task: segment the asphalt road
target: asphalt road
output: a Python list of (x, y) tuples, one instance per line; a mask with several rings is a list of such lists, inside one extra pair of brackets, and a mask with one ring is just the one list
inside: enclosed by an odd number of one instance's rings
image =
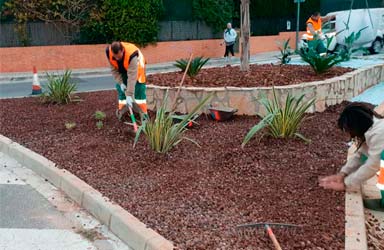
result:
[[(95, 74), (88, 74), (76, 73), (72, 79), (77, 83), (77, 92), (83, 92), (105, 90), (110, 90), (115, 88), (115, 82), (110, 73), (104, 70), (104, 72)], [(0, 74), (0, 99), (7, 98), (11, 98), (26, 97), (30, 95), (32, 90), (32, 74), (18, 80), (16, 73), (14, 79), (1, 78), (2, 74)], [(272, 52), (263, 54), (251, 56), (250, 63), (260, 63), (260, 64), (276, 62), (277, 60), (276, 56), (278, 52)], [(164, 64), (148, 65), (147, 70), (147, 74), (177, 71), (178, 69), (173, 66), (172, 63), (162, 63)], [(223, 66), (226, 64), (223, 58), (212, 58), (204, 68)], [(362, 57), (360, 60), (370, 60), (374, 59), (379, 61), (383, 60), (384, 50), (379, 55), (367, 56)], [(239, 58), (235, 58), (231, 63), (233, 65), (239, 65)], [(47, 82), (47, 81), (43, 79), (39, 79), (43, 89)], [(295, 56), (291, 62), (300, 61), (300, 57)], [(349, 66), (353, 68), (353, 65)]]
[[(80, 73), (74, 74), (73, 80), (77, 83), (77, 92), (83, 92), (105, 90), (115, 89), (115, 82), (109, 71), (104, 71), (103, 73), (93, 74), (82, 74)], [(0, 99), (5, 98), (11, 98), (26, 97), (30, 95), (32, 90), (32, 72), (31, 74), (23, 77), (18, 77), (16, 73), (12, 79), (7, 77), (2, 78), (0, 73)], [(172, 65), (174, 63), (165, 63), (161, 64), (147, 65), (147, 75), (151, 74), (168, 72), (177, 71), (178, 69)], [(272, 52), (261, 54), (255, 56), (251, 56), (250, 63), (267, 63), (276, 62), (277, 60), (276, 56), (278, 52)], [(225, 66), (225, 60), (222, 58), (213, 58), (206, 64), (205, 68), (212, 67)], [(46, 79), (42, 79), (44, 75), (40, 72), (40, 84), (44, 87), (47, 83)], [(233, 65), (238, 65), (240, 61), (238, 57), (230, 62)]]
[[(77, 92), (82, 92), (98, 90), (114, 89), (114, 81), (111, 75), (107, 76), (94, 76), (76, 77), (72, 79), (77, 83)], [(13, 82), (0, 84), (0, 98), (6, 98), (25, 97), (30, 95), (32, 90), (32, 79), (30, 80), (17, 81)], [(43, 88), (47, 84), (47, 80), (41, 80), (40, 83)]]

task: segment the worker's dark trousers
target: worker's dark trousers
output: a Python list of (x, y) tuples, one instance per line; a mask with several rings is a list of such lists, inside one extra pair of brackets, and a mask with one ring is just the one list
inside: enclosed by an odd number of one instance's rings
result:
[(226, 45), (226, 48), (224, 57), (228, 57), (229, 53), (233, 54), (231, 55), (234, 56), (234, 44), (231, 45)]

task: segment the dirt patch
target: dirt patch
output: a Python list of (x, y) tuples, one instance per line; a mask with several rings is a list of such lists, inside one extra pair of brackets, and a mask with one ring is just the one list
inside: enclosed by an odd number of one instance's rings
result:
[[(187, 132), (187, 136), (197, 141), (201, 147), (186, 141), (181, 143), (167, 155), (160, 155), (152, 152), (145, 141), (141, 140), (134, 150), (132, 146), (134, 136), (125, 125), (115, 119), (116, 95), (113, 91), (100, 92), (79, 94), (84, 102), (62, 106), (43, 106), (34, 98), (0, 100), (0, 133), (43, 155), (67, 169), (122, 206), (149, 226), (176, 244), (179, 249), (274, 249), (269, 239), (259, 230), (244, 235), (235, 230), (236, 225), (252, 222), (275, 222), (301, 224), (305, 226), (301, 231), (276, 229), (276, 236), (284, 249), (344, 249), (344, 194), (324, 190), (318, 187), (317, 177), (335, 173), (346, 157), (347, 147), (345, 143), (347, 139), (336, 127), (336, 120), (341, 106), (333, 106), (323, 113), (309, 114), (299, 131), (313, 142), (307, 145), (299, 140), (279, 140), (268, 137), (252, 141), (244, 150), (239, 146), (247, 131), (259, 120), (255, 117), (245, 117), (237, 116), (231, 121), (219, 123), (202, 116), (199, 120), (199, 125)], [(97, 129), (93, 115), (96, 110), (104, 111), (107, 115), (103, 129)], [(76, 122), (76, 127), (70, 130), (65, 129), (65, 122)]]
[[(310, 66), (294, 65), (278, 65), (270, 64), (258, 65), (250, 65), (250, 72), (241, 72), (239, 66), (233, 67), (229, 66), (221, 68), (211, 68), (201, 70), (197, 77), (193, 80), (187, 77), (184, 83), (184, 86), (209, 87), (223, 87), (227, 86), (240, 87), (261, 87), (280, 86), (297, 84), (305, 82), (319, 81), (342, 75), (353, 70), (352, 68), (335, 67), (331, 68), (327, 73), (323, 74), (317, 75)], [(182, 78), (183, 73), (179, 72), (174, 72), (170, 73), (148, 75), (148, 84), (151, 84), (161, 86), (178, 86)]]

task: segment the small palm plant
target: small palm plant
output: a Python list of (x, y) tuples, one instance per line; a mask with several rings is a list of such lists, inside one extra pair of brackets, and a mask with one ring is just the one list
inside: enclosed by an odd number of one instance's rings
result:
[(184, 136), (184, 134), (187, 130), (187, 127), (190, 122), (196, 120), (197, 114), (203, 107), (211, 97), (210, 95), (206, 97), (188, 114), (184, 116), (182, 120), (178, 123), (174, 123), (174, 112), (168, 112), (166, 107), (167, 105), (168, 95), (167, 93), (160, 108), (157, 110), (155, 119), (149, 120), (144, 120), (142, 124), (137, 131), (134, 143), (134, 147), (137, 143), (141, 133), (144, 133), (146, 139), (153, 150), (159, 153), (166, 153), (178, 144), (183, 140), (188, 140), (198, 145), (195, 141), (191, 139)]
[[(343, 58), (338, 54), (331, 54), (327, 53), (323, 54), (324, 55), (318, 53), (314, 48), (316, 48), (318, 43), (323, 42), (320, 40), (314, 40), (314, 46), (307, 49), (300, 50), (299, 53), (302, 59), (306, 62), (310, 64), (310, 65), (317, 74), (322, 74), (326, 72), (331, 68), (337, 64), (343, 61)], [(328, 41), (328, 44), (330, 44), (330, 41)]]
[(291, 55), (293, 54), (289, 44), (290, 39), (286, 39), (288, 40), (283, 40), (282, 42), (278, 42), (278, 44), (282, 47), (279, 47), (279, 48), (281, 55), (280, 57), (276, 57), (280, 60), (281, 64), (287, 64), (289, 63), (291, 59)]
[(71, 79), (71, 70), (66, 70), (63, 75), (58, 76), (51, 74), (47, 74), (48, 82), (47, 89), (40, 95), (41, 99), (44, 103), (57, 104), (68, 104), (73, 100), (72, 95), (76, 90), (77, 86)]
[[(191, 79), (195, 79), (195, 78), (205, 64), (210, 60), (209, 58), (197, 57), (191, 61), (190, 66), (188, 69), (187, 74)], [(181, 69), (182, 72), (185, 72), (186, 69), (188, 64), (188, 60), (186, 59), (179, 59), (181, 60), (176, 60), (176, 63), (173, 65), (175, 66), (180, 69)]]
[(304, 141), (309, 142), (304, 136), (297, 132), (300, 125), (304, 117), (306, 111), (312, 106), (315, 101), (315, 98), (305, 102), (304, 103), (303, 99), (305, 95), (302, 95), (297, 98), (289, 94), (287, 95), (284, 106), (281, 105), (275, 92), (275, 89), (273, 89), (273, 98), (274, 99), (270, 100), (265, 97), (260, 100), (260, 102), (266, 109), (267, 113), (265, 116), (261, 116), (262, 120), (257, 124), (248, 132), (243, 141), (242, 146), (243, 147), (251, 140), (254, 135), (264, 128), (267, 129), (267, 133), (276, 138), (288, 138), (297, 137), (304, 140)]

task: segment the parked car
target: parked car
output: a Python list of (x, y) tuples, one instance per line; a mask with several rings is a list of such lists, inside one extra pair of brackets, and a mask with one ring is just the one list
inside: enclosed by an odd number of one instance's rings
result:
[[(345, 46), (345, 37), (349, 36), (353, 32), (357, 33), (358, 31), (362, 29), (360, 38), (354, 43), (354, 48), (362, 47), (367, 48), (370, 53), (373, 54), (379, 53), (383, 48), (384, 44), (384, 8), (375, 8), (371, 9), (358, 9), (328, 13), (327, 16), (332, 15), (336, 15), (335, 19), (323, 24), (323, 37), (322, 37), (327, 47), (327, 41), (331, 41), (327, 49), (332, 52), (341, 49)], [(300, 48), (307, 48), (307, 37), (305, 33), (301, 38), (300, 44)], [(334, 39), (325, 39), (332, 37)]]

